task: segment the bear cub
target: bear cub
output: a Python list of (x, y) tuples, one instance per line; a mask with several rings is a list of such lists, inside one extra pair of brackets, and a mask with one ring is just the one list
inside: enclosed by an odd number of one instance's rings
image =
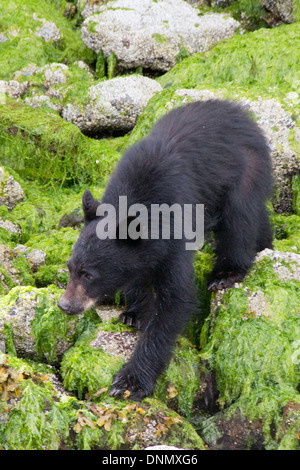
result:
[(126, 196), (128, 207), (134, 204), (143, 204), (150, 211), (151, 205), (204, 205), (204, 235), (214, 234), (216, 261), (208, 282), (208, 289), (213, 290), (228, 288), (243, 279), (250, 267), (257, 252), (272, 247), (272, 234), (265, 203), (271, 195), (272, 186), (270, 153), (266, 141), (259, 128), (239, 105), (227, 101), (212, 100), (203, 102), (195, 102), (174, 109), (160, 119), (153, 128), (149, 135), (127, 150), (118, 164), (107, 186), (101, 201), (95, 200), (89, 190), (85, 191), (82, 200), (85, 224), (75, 245), (68, 266), (70, 273), (70, 281), (58, 304), (66, 314), (74, 315), (100, 304), (114, 299), (116, 291), (121, 291), (126, 308), (119, 318), (125, 323), (140, 329), (142, 334), (130, 360), (114, 377), (110, 394), (122, 397), (127, 389), (130, 393), (130, 399), (137, 400), (152, 394), (156, 380), (170, 360), (176, 338), (196, 309), (193, 264), (193, 251), (186, 248), (186, 236), (177, 237), (171, 222), (170, 238), (144, 236), (124, 238), (121, 234), (135, 219), (128, 213), (117, 227), (112, 237), (100, 239), (97, 233), (97, 224), (104, 220), (105, 214), (99, 215), (99, 207), (108, 204), (120, 211), (120, 196)]

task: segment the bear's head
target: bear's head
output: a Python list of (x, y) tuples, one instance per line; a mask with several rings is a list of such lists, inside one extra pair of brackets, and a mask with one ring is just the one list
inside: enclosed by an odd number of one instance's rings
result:
[(59, 308), (67, 314), (72, 315), (81, 313), (97, 305), (113, 300), (117, 291), (124, 291), (127, 285), (145, 272), (145, 248), (141, 248), (142, 240), (121, 240), (118, 235), (119, 227), (116, 228), (116, 236), (112, 238), (100, 239), (98, 223), (104, 226), (105, 218), (97, 215), (100, 202), (95, 199), (89, 191), (85, 191), (82, 200), (85, 224), (73, 249), (71, 258), (67, 264), (70, 272), (70, 280), (64, 293), (58, 303)]

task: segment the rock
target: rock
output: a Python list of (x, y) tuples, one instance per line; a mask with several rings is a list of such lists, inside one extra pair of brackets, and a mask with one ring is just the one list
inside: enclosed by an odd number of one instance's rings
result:
[(34, 12), (33, 17), (33, 19), (42, 23), (42, 26), (36, 30), (35, 35), (41, 37), (47, 42), (54, 42), (54, 43), (58, 41), (62, 38), (62, 34), (57, 26), (52, 21), (48, 21), (43, 18), (38, 18), (38, 17)]
[(22, 200), (26, 196), (20, 184), (1, 167), (0, 168), (0, 205), (6, 205), (10, 211), (12, 210), (18, 202)]
[(0, 219), (0, 227), (3, 228), (12, 234), (17, 234), (17, 235), (19, 239), (21, 235), (21, 231), (19, 227), (15, 224), (13, 224), (10, 220), (6, 220), (4, 221), (1, 217)]
[(40, 267), (45, 264), (46, 258), (46, 254), (44, 251), (36, 249), (31, 250), (26, 256), (26, 258), (30, 265), (33, 272), (37, 271), (39, 267)]
[(218, 41), (231, 37), (239, 26), (238, 22), (226, 15), (212, 13), (199, 16), (197, 10), (182, 0), (161, 0), (154, 2), (150, 0), (116, 0), (103, 5), (97, 5), (99, 14), (87, 17), (82, 26), (82, 38), (86, 45), (97, 53), (103, 51), (106, 58), (113, 52), (117, 58), (118, 66), (124, 69), (132, 69), (140, 66), (144, 68), (163, 72), (173, 67), (183, 51), (187, 54), (194, 54), (198, 52), (207, 50)]
[(84, 222), (84, 219), (81, 208), (77, 208), (69, 214), (64, 214), (62, 218), (60, 219), (59, 224), (60, 227), (77, 227)]
[(297, 448), (299, 444), (296, 438), (295, 427), (300, 426), (300, 415), (294, 416), (293, 424), (286, 433), (282, 432), (283, 423), (287, 423), (284, 408), (288, 401), (291, 405), (290, 409), (299, 402), (299, 397), (300, 325), (299, 318), (300, 300), (299, 296), (300, 266), (300, 255), (293, 253), (286, 253), (266, 249), (257, 255), (254, 266), (243, 282), (226, 291), (219, 291), (214, 298), (211, 315), (206, 319), (206, 324), (202, 332), (203, 348), (201, 356), (207, 360), (215, 373), (219, 395), (218, 401), (221, 405), (221, 410), (199, 426), (199, 431), (211, 449), (237, 449), (254, 448), (277, 449), (287, 445), (291, 448)]
[(286, 252), (274, 251), (269, 249), (265, 249), (256, 256), (256, 263), (266, 258), (271, 259), (274, 272), (278, 275), (282, 282), (287, 282), (293, 280), (300, 282), (300, 254), (290, 252)]
[(115, 78), (98, 84), (89, 88), (89, 101), (83, 113), (79, 107), (71, 103), (67, 104), (62, 113), (63, 118), (79, 127), (82, 131), (88, 133), (115, 132), (120, 131), (127, 132), (133, 128), (139, 115), (147, 104), (153, 94), (162, 90), (161, 86), (154, 80), (138, 75), (130, 75), (132, 76)]
[(100, 348), (106, 353), (115, 356), (119, 357), (125, 361), (129, 360), (137, 343), (138, 339), (137, 333), (131, 331), (115, 332), (109, 332), (100, 330), (94, 340), (89, 344), (94, 348)]
[(26, 93), (26, 92), (28, 88), (28, 84), (27, 82), (19, 83), (18, 81), (14, 80), (7, 81), (3, 80), (0, 80), (0, 93), (7, 94), (9, 97), (14, 98), (19, 98)]
[[(32, 287), (22, 287), (18, 286), (13, 288), (9, 293), (0, 299), (0, 341), (5, 342), (7, 348), (10, 340), (13, 344), (18, 356), (33, 359), (43, 359), (50, 363), (54, 363), (61, 358), (64, 353), (68, 350), (74, 341), (75, 327), (78, 322), (80, 317), (69, 317), (65, 315), (58, 309), (57, 304), (58, 299), (63, 291), (53, 286), (39, 289)], [(5, 326), (8, 327), (11, 333), (11, 337), (7, 337)]]
[(262, 0), (262, 5), (269, 11), (270, 11), (276, 22), (280, 20), (286, 23), (291, 23), (295, 21), (296, 11), (297, 7), (296, 3), (291, 0)]
[(43, 107), (46, 105), (47, 107), (60, 112), (64, 106), (60, 105), (54, 104), (51, 100), (49, 96), (45, 95), (38, 95), (40, 96), (28, 97), (24, 99), (24, 104), (28, 104), (36, 109)]
[[(14, 266), (13, 262), (15, 255), (13, 249), (6, 245), (2, 244), (0, 246), (0, 267), (2, 268), (0, 272), (0, 283), (5, 292), (11, 288), (11, 284), (16, 285), (20, 284), (19, 274), (20, 274), (19, 270)], [(4, 268), (4, 273), (3, 271)]]
[(296, 125), (290, 114), (284, 110), (281, 104), (275, 99), (264, 100), (260, 98), (256, 101), (251, 101), (247, 99), (242, 99), (241, 104), (247, 109), (253, 112), (258, 118), (257, 122), (263, 130), (269, 143), (272, 154), (272, 158), (275, 186), (274, 190), (276, 195), (274, 206), (275, 210), (279, 212), (292, 212), (293, 193), (292, 188), (292, 179), (295, 173), (300, 173), (300, 161), (295, 150), (292, 148), (290, 139), (291, 135), (291, 130), (293, 131), (295, 140), (300, 144), (300, 130)]

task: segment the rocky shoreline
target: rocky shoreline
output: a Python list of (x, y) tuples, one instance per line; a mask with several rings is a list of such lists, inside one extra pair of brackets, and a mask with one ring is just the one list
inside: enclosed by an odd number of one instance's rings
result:
[[(27, 2), (1, 0), (0, 56), (1, 65), (0, 80), (0, 449), (129, 449), (138, 450), (161, 445), (194, 450), (241, 449), (299, 449), (300, 431), (300, 74), (297, 64), (300, 59), (300, 12), (292, 0), (247, 2), (233, 1), (135, 0), (95, 1), (31, 0)], [(139, 333), (117, 321), (123, 305), (117, 295), (114, 305), (99, 307), (77, 317), (67, 317), (56, 306), (70, 276), (65, 266), (83, 223), (81, 200), (84, 189), (89, 188), (98, 199), (123, 151), (147, 134), (158, 119), (173, 108), (189, 102), (216, 98), (238, 101), (261, 127), (270, 145), (274, 174), (274, 195), (269, 207), (274, 234), (274, 250), (265, 250), (257, 255), (255, 264), (243, 283), (216, 294), (207, 293), (206, 278), (213, 264), (213, 247), (208, 243), (195, 257), (195, 279), (197, 287), (198, 313), (177, 342), (173, 359), (156, 386), (154, 396), (137, 403), (109, 397), (109, 389), (113, 376), (130, 356)]]

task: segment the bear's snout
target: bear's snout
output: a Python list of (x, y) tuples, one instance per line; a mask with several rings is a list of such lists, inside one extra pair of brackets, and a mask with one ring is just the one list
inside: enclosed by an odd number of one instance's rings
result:
[(57, 305), (65, 314), (70, 315), (76, 315), (85, 311), (91, 308), (96, 304), (96, 300), (89, 297), (86, 293), (83, 287), (78, 283), (71, 280), (68, 285), (65, 292), (59, 300)]
[(70, 307), (70, 305), (64, 298), (64, 296), (63, 296), (59, 299), (58, 303), (58, 307), (65, 313), (69, 313), (71, 305)]

